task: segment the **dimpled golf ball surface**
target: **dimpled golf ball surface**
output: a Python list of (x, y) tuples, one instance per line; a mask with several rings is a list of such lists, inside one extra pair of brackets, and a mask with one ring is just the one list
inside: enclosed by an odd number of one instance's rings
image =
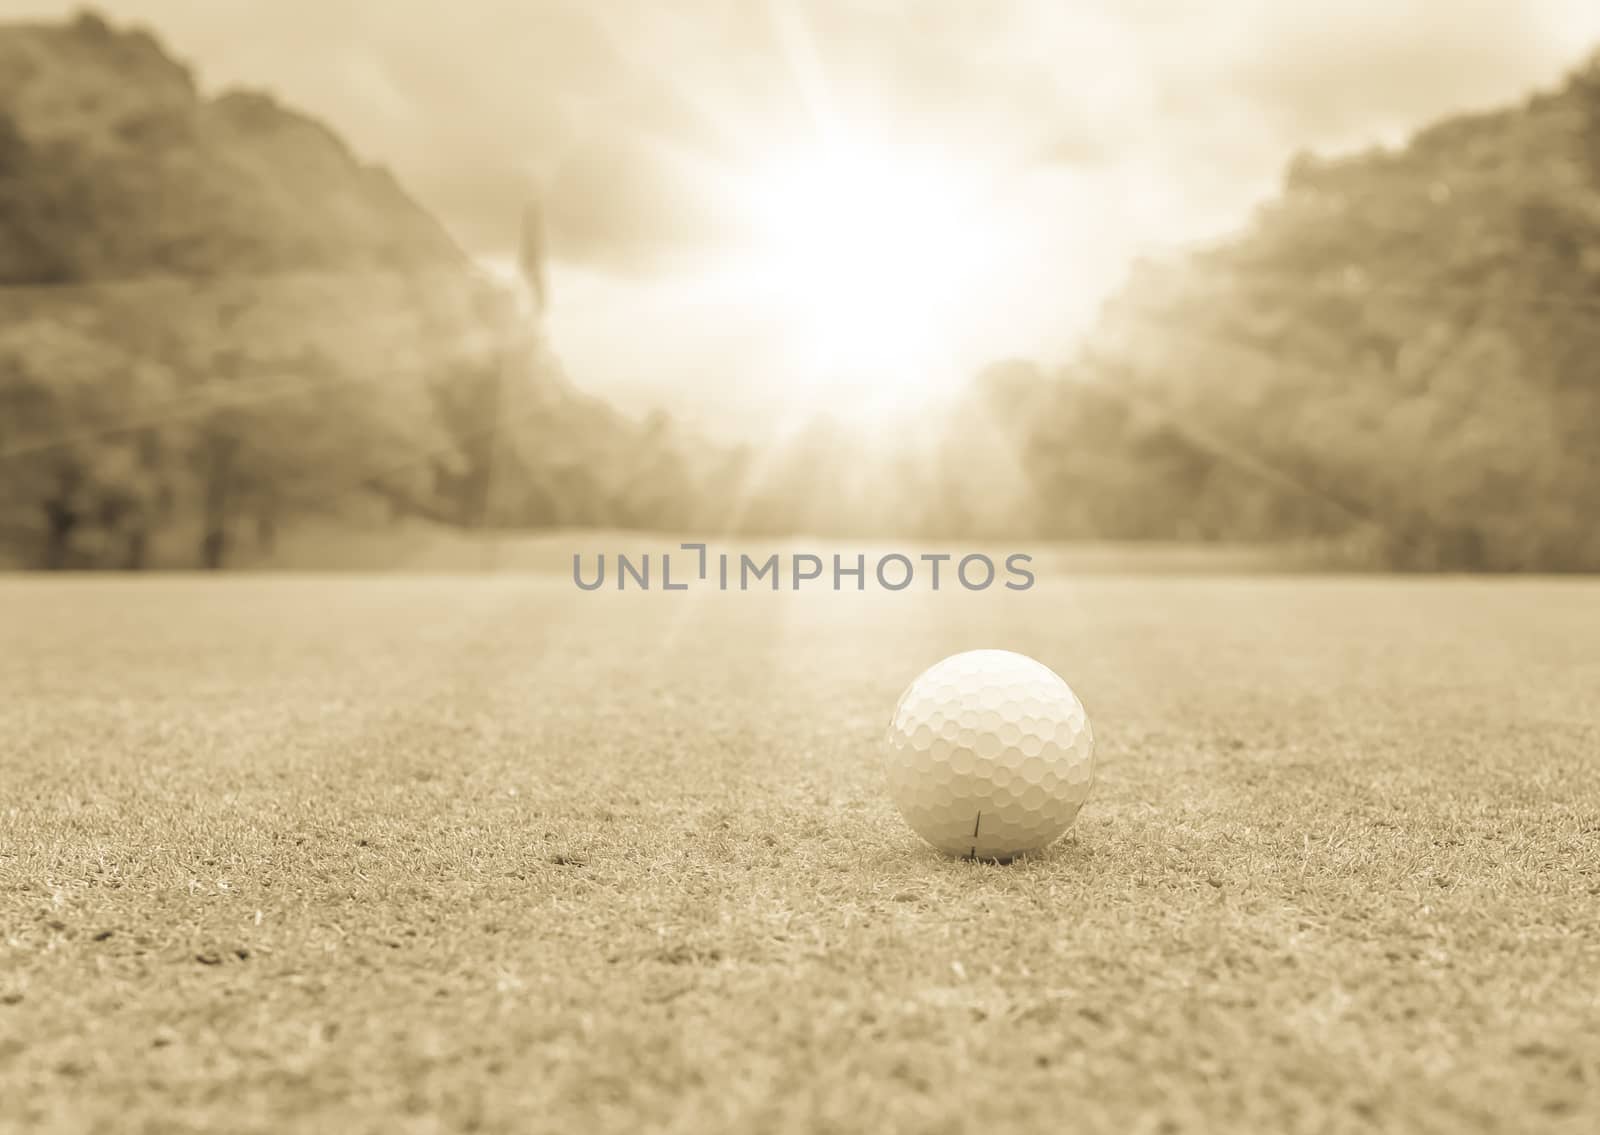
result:
[(1026, 656), (1002, 650), (980, 650), (954, 655), (932, 666), (911, 683), (900, 699), (886, 737), (890, 795), (912, 828), (935, 847), (952, 855), (1003, 860), (1046, 847), (1070, 826), (1090, 791), (1093, 779), (1093, 737), (1085, 709), (1066, 683), (1049, 668)]

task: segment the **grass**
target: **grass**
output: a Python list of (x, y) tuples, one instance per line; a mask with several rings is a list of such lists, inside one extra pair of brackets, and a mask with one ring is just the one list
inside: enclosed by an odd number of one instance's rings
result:
[[(1048, 577), (1027, 594), (579, 594), (564, 575), (7, 579), (0, 594), (0, 1129), (60, 1131), (1023, 1131), (1594, 1131), (1600, 1124), (1600, 730), (1600, 586), (1581, 582), (1299, 577)], [(1011, 646), (1056, 666), (1086, 700), (1100, 741), (1100, 783), (1073, 832), (1050, 852), (1003, 867), (944, 859), (915, 841), (878, 789), (874, 741), (903, 683), (940, 655), (980, 645)]]
[[(677, 549), (684, 536), (634, 529), (584, 529), (481, 533), (410, 517), (393, 522), (358, 516), (309, 519), (284, 525), (271, 548), (262, 547), (248, 525), (236, 526), (225, 562), (230, 571), (471, 573), (487, 569), (570, 575), (574, 545), (584, 548), (586, 570), (591, 571), (595, 554), (657, 557)], [(1243, 544), (1160, 541), (1040, 541), (1021, 544), (1041, 570), (1070, 574), (1233, 574), (1378, 569), (1381, 559), (1353, 542), (1308, 541)], [(152, 532), (146, 567), (154, 571), (191, 571), (201, 569), (199, 525), (175, 521)], [(822, 554), (835, 549), (851, 558), (869, 546), (857, 541), (747, 537), (713, 538), (712, 548), (736, 556), (745, 551), (760, 562), (775, 551), (786, 557), (795, 551)], [(0, 515), (0, 574), (40, 566), (44, 539), (38, 515), (8, 526)], [(122, 567), (125, 539), (98, 530), (75, 541), (72, 569)], [(963, 540), (960, 551), (987, 551), (1000, 563), (1018, 544), (977, 547)], [(932, 552), (952, 550), (949, 546), (930, 541), (914, 546)], [(906, 551), (911, 542), (896, 541), (889, 550)]]

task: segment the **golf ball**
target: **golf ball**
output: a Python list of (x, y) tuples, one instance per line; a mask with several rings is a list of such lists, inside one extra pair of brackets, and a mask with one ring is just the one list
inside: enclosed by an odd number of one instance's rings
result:
[(900, 698), (885, 737), (890, 795), (912, 829), (946, 854), (1002, 861), (1049, 845), (1070, 826), (1090, 791), (1094, 776), (1092, 731), (1085, 709), (1063, 679), (1041, 663), (1020, 654), (1001, 650), (979, 650), (949, 656), (916, 677)]

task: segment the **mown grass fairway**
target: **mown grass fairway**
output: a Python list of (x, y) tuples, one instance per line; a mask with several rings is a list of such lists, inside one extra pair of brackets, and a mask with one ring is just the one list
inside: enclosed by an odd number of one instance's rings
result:
[[(1049, 578), (1022, 594), (579, 594), (565, 575), (479, 577), (9, 579), (0, 586), (0, 1127), (19, 1130), (680, 1131), (1593, 1131), (1600, 1127), (1600, 586), (1584, 582), (1270, 578)], [(1005, 645), (1062, 672), (1090, 709), (1099, 743), (1099, 786), (1073, 832), (1047, 854), (1005, 868), (947, 860), (917, 842), (878, 789), (876, 740), (904, 682), (947, 652)]]

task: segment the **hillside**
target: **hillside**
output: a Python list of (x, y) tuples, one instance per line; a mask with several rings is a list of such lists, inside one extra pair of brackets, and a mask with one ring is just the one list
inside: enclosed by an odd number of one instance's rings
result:
[[(1404, 147), (1330, 159), (1303, 156), (1290, 165), (1282, 192), (1235, 238), (1189, 255), (1141, 266), (1104, 312), (1080, 368), (1098, 380), (1088, 397), (1111, 395), (1157, 414), (1228, 465), (1282, 484), (1300, 524), (1363, 532), (1386, 560), (1403, 566), (1507, 569), (1600, 567), (1600, 241), (1600, 56), (1557, 89), (1506, 110), (1451, 119), (1422, 130)], [(1072, 412), (1061, 406), (1040, 435)], [(1227, 505), (1230, 493), (1220, 489), (1209, 503)]]
[(197, 546), (187, 562), (224, 566), (242, 539), (268, 551), (280, 526), (303, 516), (336, 514), (366, 523), (415, 513), (446, 523), (615, 523), (640, 510), (626, 461), (590, 475), (615, 451), (649, 450), (648, 431), (570, 385), (513, 293), (487, 279), (384, 169), (361, 162), (330, 129), (262, 94), (234, 92), (208, 98), (150, 35), (85, 15), (66, 25), (0, 25), (0, 545), (22, 562), (56, 566), (141, 566), (152, 539), (178, 531)]
[(242, 91), (204, 99), (187, 69), (166, 56), (148, 32), (115, 30), (95, 15), (83, 15), (69, 25), (16, 25), (0, 29), (0, 283), (53, 283), (140, 277), (153, 273), (211, 275), (354, 268), (464, 271), (465, 260), (439, 225), (407, 198), (387, 171), (363, 164), (321, 123), (280, 106), (268, 95)]

